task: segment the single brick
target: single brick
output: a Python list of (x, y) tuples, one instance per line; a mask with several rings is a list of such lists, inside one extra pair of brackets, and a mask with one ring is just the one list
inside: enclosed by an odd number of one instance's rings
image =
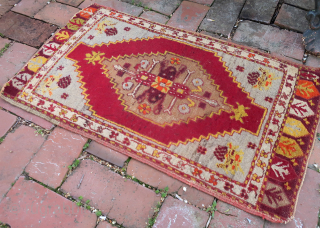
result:
[(167, 24), (168, 25), (182, 29), (186, 29), (192, 31), (196, 31), (199, 25), (205, 16), (209, 9), (209, 7), (195, 3), (187, 1), (183, 1), (182, 3), (170, 19)]
[(48, 4), (40, 11), (35, 15), (35, 18), (57, 25), (60, 27), (64, 27), (69, 21), (79, 10), (79, 9), (70, 6), (55, 2), (51, 2), (53, 3)]
[(211, 221), (209, 228), (231, 227), (245, 228), (249, 227), (250, 228), (263, 228), (264, 222), (264, 220), (260, 217), (250, 214), (244, 211), (226, 203), (222, 201), (218, 201), (216, 208), (217, 210), (214, 217)]
[(27, 44), (31, 46), (38, 47), (42, 45), (51, 35), (57, 28), (56, 26), (48, 24), (44, 22), (30, 18), (26, 16), (22, 15), (10, 11), (1, 17), (0, 22), (0, 32), (5, 36), (17, 41)]
[[(181, 2), (181, 0), (169, 0), (171, 1), (165, 0), (136, 0), (135, 2), (139, 4), (141, 3), (144, 7), (146, 7), (150, 8), (155, 11), (159, 12), (166, 15), (170, 15), (177, 9)], [(132, 3), (132, 0), (124, 0), (125, 2)]]
[[(148, 165), (133, 159), (131, 159), (127, 168), (127, 174), (135, 177), (141, 181), (147, 184), (160, 189), (164, 189), (165, 187), (169, 187), (169, 193), (177, 192), (181, 195), (183, 199), (185, 199), (191, 203), (200, 207), (204, 204), (206, 206), (210, 205), (213, 201), (214, 197), (207, 194), (196, 189), (192, 188), (178, 180), (169, 176), (166, 174)], [(183, 187), (187, 188), (186, 192), (183, 191)]]
[(269, 24), (275, 12), (275, 10), (278, 4), (279, 0), (248, 0), (244, 6), (240, 16), (241, 18), (246, 19), (262, 22), (267, 23)]
[(204, 20), (202, 22), (199, 29), (211, 32), (220, 33), (224, 35), (229, 36), (237, 20), (238, 16), (240, 13), (244, 3), (245, 3), (245, 0), (215, 0)]
[(161, 14), (157, 13), (153, 11), (145, 11), (140, 17), (156, 22), (164, 24), (168, 21), (169, 18), (168, 17)]
[(87, 139), (77, 134), (73, 133), (61, 128), (55, 128), (44, 144), (39, 151), (26, 168), (26, 172), (33, 178), (45, 184), (54, 188), (57, 188), (61, 183), (68, 170), (68, 166), (79, 156), (82, 150), (84, 144), (86, 143)]
[(292, 5), (297, 6), (304, 9), (309, 10), (314, 10), (315, 8), (315, 0), (285, 0), (284, 2)]
[(97, 227), (98, 228), (116, 228), (109, 223), (104, 221), (101, 221)]
[(166, 187), (170, 188), (169, 189), (169, 193), (176, 192), (180, 189), (183, 184), (183, 183), (179, 181), (152, 167), (148, 165), (133, 159), (131, 159), (128, 165), (127, 170), (127, 174), (135, 177), (141, 181), (147, 184), (160, 189), (164, 189)]
[[(312, 56), (314, 55), (309, 55), (306, 62), (306, 65), (312, 67), (320, 67), (320, 57)], [(319, 131), (318, 129), (318, 133), (320, 133)]]
[(313, 170), (308, 169), (305, 177), (303, 185), (299, 194), (298, 202), (297, 203), (296, 212), (293, 220), (286, 224), (278, 224), (267, 222), (266, 223), (264, 228), (285, 228), (308, 227), (317, 227), (318, 219), (318, 215), (320, 207), (320, 200), (319, 187), (320, 173)]
[[(14, 106), (0, 98), (0, 107), (4, 108), (9, 111), (14, 113), (19, 116), (40, 126), (46, 129), (51, 129), (54, 125), (51, 123), (42, 118), (28, 112), (27, 112), (16, 106)], [(0, 61), (1, 63), (1, 58)]]
[(213, 33), (204, 31), (201, 31), (200, 34), (205, 34), (203, 35), (211, 36), (217, 39), (226, 40), (227, 40), (227, 39), (223, 37)]
[[(319, 165), (318, 166), (319, 169), (320, 167), (320, 144), (319, 137), (315, 137), (315, 143), (314, 141), (313, 151), (312, 149), (311, 154), (308, 162), (309, 166), (313, 166), (315, 164)], [(317, 131), (317, 133), (320, 133), (320, 126), (319, 124)], [(320, 63), (320, 59), (318, 59), (318, 64)], [(309, 61), (310, 56), (309, 55), (308, 59)], [(314, 58), (316, 58), (315, 56)], [(308, 63), (308, 61), (306, 62)]]
[(129, 157), (119, 152), (117, 152), (113, 150), (94, 141), (92, 142), (91, 142), (89, 147), (85, 150), (88, 152), (102, 159), (107, 161), (120, 167), (123, 167), (124, 163), (128, 158)]
[[(95, 3), (108, 7), (109, 7), (122, 12), (133, 15), (134, 16), (138, 16), (142, 13), (143, 9), (142, 7), (138, 7), (124, 2), (122, 2), (115, 0), (108, 0), (107, 2), (104, 0), (86, 0), (78, 7), (82, 9), (87, 7), (92, 4)], [(131, 1), (130, 2), (131, 4)]]
[[(184, 184), (182, 188), (179, 189), (178, 194), (182, 197), (180, 198), (185, 199), (192, 204), (197, 206), (200, 207), (204, 207), (201, 205), (204, 205), (206, 207), (211, 206), (214, 199), (214, 197), (205, 193), (194, 188), (189, 187), (188, 185)], [(185, 189), (186, 191), (183, 190)]]
[(5, 47), (6, 44), (10, 44), (11, 41), (8, 39), (0, 37), (0, 50)]
[(12, 126), (16, 121), (16, 116), (13, 115), (8, 112), (1, 110), (0, 111), (0, 138), (3, 137), (6, 133)]
[(197, 208), (191, 205), (187, 204), (172, 197), (168, 196), (161, 207), (160, 212), (153, 227), (154, 228), (182, 228), (180, 227), (196, 228), (205, 227), (209, 217), (208, 213)]
[(15, 7), (13, 7), (12, 11), (26, 15), (32, 17), (38, 13), (40, 9), (41, 9), (47, 4), (48, 0), (22, 0), (22, 1), (18, 3)]
[(11, 9), (14, 5), (20, 1), (21, 0), (0, 0), (0, 16), (4, 15), (5, 13)]
[(80, 5), (80, 3), (81, 3), (85, 0), (57, 0), (57, 2), (59, 2), (73, 6), (75, 6), (76, 7)]
[[(90, 160), (83, 160), (80, 165), (64, 183), (61, 188), (62, 191), (70, 193), (74, 197), (83, 196), (83, 201), (90, 200), (90, 205), (102, 211), (102, 214), (107, 215), (107, 218), (114, 219), (125, 227), (145, 227), (148, 220), (153, 214), (153, 209), (161, 198), (155, 194), (155, 192), (121, 176), (109, 170), (108, 168)], [(83, 179), (79, 189), (77, 187), (82, 176)]]
[(306, 17), (307, 11), (298, 8), (285, 4), (283, 4), (275, 21), (275, 24), (283, 28), (299, 31), (297, 32), (303, 32), (310, 28), (307, 20)]
[(189, 1), (195, 2), (201, 4), (209, 5), (209, 6), (215, 1), (213, 0), (191, 0)]
[(95, 228), (97, 216), (88, 210), (78, 206), (73, 202), (50, 190), (33, 181), (27, 180), (22, 176), (18, 180), (9, 192), (4, 200), (0, 204), (0, 221), (8, 224), (12, 227), (37, 227), (74, 228)]
[(33, 55), (36, 51), (36, 49), (32, 47), (22, 44), (18, 43), (14, 43), (13, 45), (8, 48), (6, 52), (0, 57), (0, 88), (19, 71)]
[(291, 58), (292, 57), (287, 57), (282, 55), (275, 52), (271, 53), (271, 55), (277, 59), (284, 61), (286, 61), (290, 62), (294, 64), (301, 64), (302, 66), (302, 59), (299, 60)]
[(36, 136), (35, 129), (22, 125), (13, 133), (9, 133), (6, 137), (4, 141), (0, 145), (0, 201), (5, 193), (10, 189), (11, 185), (21, 174), (26, 166), (29, 162), (32, 157), (39, 149), (45, 140), (42, 136)]
[(304, 47), (302, 41), (302, 34), (297, 33), (289, 31), (279, 29), (271, 26), (249, 21), (244, 21), (240, 23), (240, 24), (234, 35), (233, 39), (234, 41), (245, 45), (254, 47), (259, 48), (263, 50), (267, 50), (271, 52), (275, 52), (282, 55), (296, 59), (301, 60), (303, 56), (304, 52)]

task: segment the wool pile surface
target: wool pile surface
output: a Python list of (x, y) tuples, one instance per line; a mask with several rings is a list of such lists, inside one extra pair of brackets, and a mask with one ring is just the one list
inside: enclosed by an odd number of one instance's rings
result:
[(88, 137), (102, 144), (152, 166), (179, 180), (244, 210), (274, 222), (288, 222), (293, 218), (300, 189), (303, 181), (319, 118), (320, 74), (316, 69), (296, 65), (257, 51), (203, 35), (163, 25), (94, 4), (75, 15), (66, 26), (53, 35), (21, 70), (3, 87), (1, 97), (10, 103), (36, 114), (60, 126)]

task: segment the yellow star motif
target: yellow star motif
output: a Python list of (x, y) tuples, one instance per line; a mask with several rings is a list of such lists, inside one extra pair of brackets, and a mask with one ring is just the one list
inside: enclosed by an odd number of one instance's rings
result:
[(104, 55), (105, 55), (105, 53), (95, 52), (93, 50), (92, 54), (88, 53), (87, 52), (86, 56), (85, 60), (87, 60), (89, 65), (91, 62), (94, 66), (96, 63), (94, 62), (101, 60), (101, 56)]
[(245, 110), (246, 110), (250, 109), (248, 107), (244, 107), (244, 105), (240, 105), (237, 101), (238, 108), (234, 109), (233, 107), (232, 110), (234, 112), (234, 116), (229, 117), (232, 119), (234, 119), (241, 122), (242, 123), (243, 123), (243, 119), (241, 118), (245, 117), (249, 116), (248, 115)]

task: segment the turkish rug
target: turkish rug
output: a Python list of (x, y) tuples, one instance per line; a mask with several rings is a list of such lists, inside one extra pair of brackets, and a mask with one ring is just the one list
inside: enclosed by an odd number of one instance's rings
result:
[(207, 36), (163, 25), (97, 5), (91, 5), (74, 16), (67, 25), (52, 36), (39, 50), (18, 74), (11, 79), (2, 90), (1, 97), (10, 103), (36, 114), (62, 127), (78, 133), (145, 163), (181, 181), (246, 211), (274, 222), (288, 222), (293, 218), (298, 197), (304, 177), (319, 117), (320, 81), (320, 71), (280, 60), (264, 53)]

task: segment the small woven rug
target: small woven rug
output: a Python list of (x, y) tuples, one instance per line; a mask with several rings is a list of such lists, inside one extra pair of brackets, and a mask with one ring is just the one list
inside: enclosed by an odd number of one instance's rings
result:
[(78, 133), (145, 163), (177, 179), (246, 211), (274, 222), (288, 222), (293, 218), (298, 196), (304, 177), (319, 117), (320, 71), (283, 61), (266, 54), (207, 36), (163, 25), (97, 5), (92, 5), (77, 14), (40, 49), (19, 73), (8, 82), (2, 90), (1, 97), (12, 104), (44, 118), (62, 127)]

